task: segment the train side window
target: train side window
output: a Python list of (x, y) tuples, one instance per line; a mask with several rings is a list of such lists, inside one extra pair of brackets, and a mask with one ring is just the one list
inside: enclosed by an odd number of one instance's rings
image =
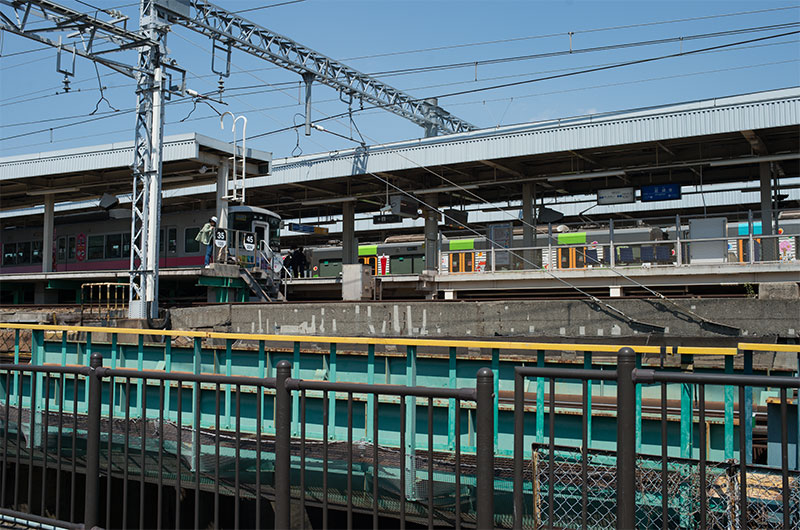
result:
[(106, 237), (105, 258), (118, 258), (122, 257), (122, 234), (112, 234)]
[(30, 263), (31, 246), (31, 242), (23, 242), (17, 244), (17, 264), (26, 264)]
[(58, 238), (57, 243), (57, 263), (64, 263), (66, 259), (67, 244), (66, 237), (63, 236)]
[(159, 247), (158, 251), (159, 255), (161, 255), (165, 253), (165, 233), (163, 228), (162, 228), (160, 229), (159, 230)]
[(75, 236), (69, 236), (68, 241), (67, 249), (68, 253), (68, 261), (74, 261), (76, 257), (76, 240)]
[(35, 264), (39, 264), (43, 262), (42, 247), (42, 241), (33, 241), (31, 249), (31, 262)]
[(186, 254), (192, 253), (196, 253), (200, 252), (200, 243), (194, 239), (200, 231), (200, 227), (190, 227), (185, 229), (184, 244), (184, 250)]
[(104, 255), (104, 236), (100, 235), (97, 235), (88, 237), (87, 256), (87, 260), (99, 259), (103, 259)]
[(474, 256), (474, 252), (464, 253), (463, 270), (465, 272), (473, 272)]
[(7, 243), (3, 245), (3, 265), (12, 265), (16, 264), (17, 248), (17, 243)]
[(131, 245), (131, 237), (130, 233), (123, 233), (122, 236), (122, 256), (125, 257), (130, 255)]
[(168, 252), (173, 254), (177, 252), (177, 228), (173, 227), (167, 229), (167, 246)]

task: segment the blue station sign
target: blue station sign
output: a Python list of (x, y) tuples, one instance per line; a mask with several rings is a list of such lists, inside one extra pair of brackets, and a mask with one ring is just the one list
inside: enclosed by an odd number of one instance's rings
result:
[(646, 202), (681, 199), (681, 188), (679, 184), (661, 184), (659, 185), (650, 185), (641, 187), (641, 201)]

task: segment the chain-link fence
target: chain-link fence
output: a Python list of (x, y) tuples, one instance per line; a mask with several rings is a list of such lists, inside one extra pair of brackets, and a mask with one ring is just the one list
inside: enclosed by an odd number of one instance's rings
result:
[[(526, 510), (524, 519), (526, 528), (582, 528), (583, 495), (586, 495), (586, 529), (605, 529), (616, 528), (617, 505), (616, 456), (609, 452), (592, 451), (588, 453), (585, 483), (582, 477), (581, 449), (559, 449), (553, 452), (552, 487), (550, 481), (550, 461), (548, 447), (534, 447), (530, 464), (526, 466), (525, 481), (532, 480), (533, 510)], [(661, 457), (640, 455), (637, 459), (636, 482), (636, 527), (642, 529), (663, 528), (664, 500), (662, 477), (666, 477), (666, 524), (668, 528), (692, 529), (700, 527), (701, 491), (699, 461), (670, 458), (664, 474)], [(791, 528), (800, 528), (800, 473), (792, 471), (789, 477), (790, 499), (789, 506), (784, 506), (782, 499), (783, 485), (780, 469), (757, 466), (747, 470), (747, 527), (754, 529), (782, 529), (784, 510), (789, 510)], [(740, 467), (736, 460), (724, 462), (707, 462), (706, 467), (706, 528), (728, 530), (740, 529)]]

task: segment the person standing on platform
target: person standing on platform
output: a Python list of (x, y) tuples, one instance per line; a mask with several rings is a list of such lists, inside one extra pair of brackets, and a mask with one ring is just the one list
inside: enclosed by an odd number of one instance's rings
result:
[(295, 269), (294, 275), (297, 277), (305, 277), (306, 275), (308, 260), (305, 254), (303, 246), (298, 248), (299, 249), (294, 250), (292, 260), (293, 266)]
[(198, 233), (195, 240), (206, 246), (205, 262), (204, 263), (205, 267), (209, 267), (212, 258), (214, 241), (214, 235), (217, 222), (217, 216), (213, 216), (204, 225)]

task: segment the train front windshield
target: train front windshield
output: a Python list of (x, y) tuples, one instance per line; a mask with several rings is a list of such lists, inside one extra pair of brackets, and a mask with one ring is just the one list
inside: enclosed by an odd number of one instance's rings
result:
[(280, 227), (281, 221), (279, 218), (259, 212), (245, 211), (235, 211), (230, 214), (230, 227), (235, 230), (251, 232), (255, 232), (257, 240), (267, 240), (270, 247), (276, 250), (280, 248)]

